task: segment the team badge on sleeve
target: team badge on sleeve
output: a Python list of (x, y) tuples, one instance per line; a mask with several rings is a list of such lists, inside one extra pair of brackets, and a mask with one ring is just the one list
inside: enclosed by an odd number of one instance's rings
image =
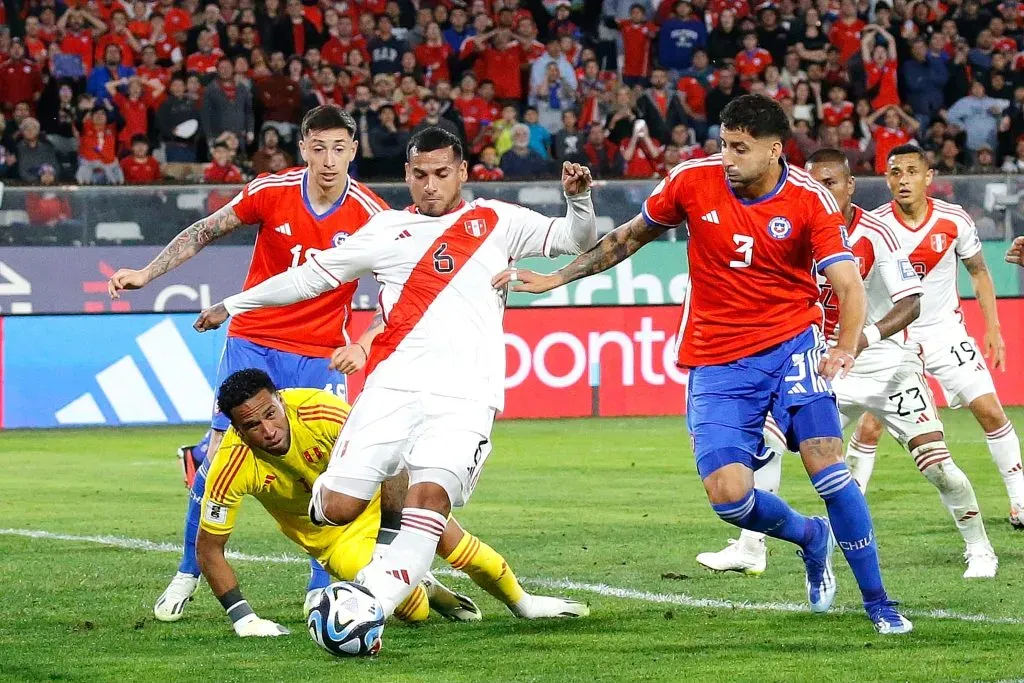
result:
[(331, 242), (333, 247), (338, 247), (351, 235), (348, 233), (343, 231), (335, 234), (332, 238)]
[(785, 216), (776, 216), (769, 221), (767, 226), (768, 232), (773, 238), (780, 240), (787, 238), (792, 232), (792, 224)]
[(464, 225), (466, 232), (472, 236), (479, 238), (486, 234), (487, 230), (487, 222), (483, 219), (473, 219), (465, 222)]
[(220, 504), (212, 500), (208, 500), (204, 514), (205, 519), (209, 522), (219, 524), (224, 524), (227, 520), (227, 508)]

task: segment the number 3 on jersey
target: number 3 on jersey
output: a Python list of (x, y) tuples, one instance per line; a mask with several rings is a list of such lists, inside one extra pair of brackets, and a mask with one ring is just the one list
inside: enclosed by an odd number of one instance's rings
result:
[(728, 263), (731, 268), (745, 268), (750, 266), (752, 262), (752, 253), (754, 245), (754, 238), (748, 235), (734, 234), (733, 239), (736, 248), (736, 252), (740, 255), (742, 260), (732, 260)]

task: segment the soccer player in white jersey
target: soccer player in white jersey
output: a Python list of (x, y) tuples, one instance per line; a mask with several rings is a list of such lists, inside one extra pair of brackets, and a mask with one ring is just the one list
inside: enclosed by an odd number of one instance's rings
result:
[(408, 146), (406, 177), (415, 204), (406, 211), (382, 211), (339, 246), (311, 257), (304, 265), (271, 278), (202, 312), (195, 325), (199, 331), (216, 328), (230, 316), (269, 306), (281, 306), (312, 297), (372, 272), (381, 284), (380, 301), (386, 328), (374, 341), (366, 368), (367, 380), (336, 443), (329, 467), (314, 483), (309, 515), (315, 523), (338, 525), (351, 522), (364, 510), (380, 483), (406, 469), (410, 483), (397, 536), (359, 575), (358, 580), (377, 598), (388, 616), (427, 572), (451, 508), (464, 505), (472, 493), (490, 450), (490, 432), (495, 414), (504, 406), (505, 355), (502, 322), (505, 295), (491, 287), (492, 278), (513, 262), (523, 257), (579, 254), (596, 244), (596, 222), (590, 196), (591, 172), (577, 164), (563, 164), (562, 183), (568, 202), (567, 216), (553, 219), (519, 206), (482, 198), (466, 204), (460, 193), (468, 174), (461, 141), (440, 128), (429, 128), (414, 135)]
[[(999, 562), (988, 540), (971, 482), (953, 461), (943, 440), (943, 428), (924, 379), (917, 344), (907, 341), (906, 328), (919, 316), (922, 286), (895, 234), (876, 217), (851, 203), (856, 185), (845, 155), (839, 150), (825, 148), (810, 156), (805, 169), (835, 195), (849, 226), (849, 237), (867, 292), (867, 316), (856, 364), (849, 374), (832, 381), (844, 424), (865, 412), (877, 415), (910, 452), (919, 470), (936, 488), (965, 540), (968, 567), (963, 578), (994, 578)], [(762, 535), (743, 530), (738, 541), (719, 552), (698, 554), (697, 562), (712, 570), (751, 573), (750, 568), (764, 568), (767, 559)], [(822, 282), (822, 302), (825, 318), (825, 335), (834, 338), (839, 320), (839, 307), (828, 283)]]
[[(984, 258), (974, 222), (960, 206), (928, 197), (927, 190), (934, 176), (919, 148), (906, 145), (892, 149), (888, 158), (887, 182), (894, 200), (872, 211), (898, 236), (924, 286), (920, 318), (910, 328), (910, 339), (921, 344), (926, 372), (937, 378), (952, 408), (967, 406), (985, 432), (990, 454), (1004, 481), (1010, 504), (1009, 520), (1014, 527), (1024, 529), (1024, 474), (1022, 470), (1020, 442), (996, 394), (986, 358), (998, 369), (1006, 370), (1005, 345), (1001, 336), (993, 282)], [(876, 421), (862, 419), (847, 451), (847, 461), (854, 476), (864, 489), (870, 477), (881, 428)], [(983, 354), (964, 326), (957, 289), (957, 260), (963, 262), (970, 276), (986, 325)]]

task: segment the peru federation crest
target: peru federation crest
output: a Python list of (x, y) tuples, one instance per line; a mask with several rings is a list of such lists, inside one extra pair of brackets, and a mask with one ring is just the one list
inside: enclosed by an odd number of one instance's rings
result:
[(464, 227), (467, 233), (474, 237), (478, 238), (484, 236), (488, 230), (486, 222), (484, 219), (472, 219), (464, 222)]

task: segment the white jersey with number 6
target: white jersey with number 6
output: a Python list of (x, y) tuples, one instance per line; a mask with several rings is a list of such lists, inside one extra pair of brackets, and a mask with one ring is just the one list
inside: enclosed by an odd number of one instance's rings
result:
[(580, 253), (597, 241), (590, 191), (570, 198), (567, 217), (553, 219), (514, 204), (482, 199), (463, 204), (448, 214), (433, 218), (413, 210), (380, 212), (340, 245), (311, 256), (305, 264), (224, 301), (230, 313), (312, 297), (371, 272), (381, 285), (379, 302), (387, 328), (374, 340), (366, 369), (366, 389), (383, 388), (424, 393), (476, 401), (501, 411), (504, 401), (505, 355), (502, 322), (505, 295), (491, 287), (491, 279), (515, 260), (525, 257)]

